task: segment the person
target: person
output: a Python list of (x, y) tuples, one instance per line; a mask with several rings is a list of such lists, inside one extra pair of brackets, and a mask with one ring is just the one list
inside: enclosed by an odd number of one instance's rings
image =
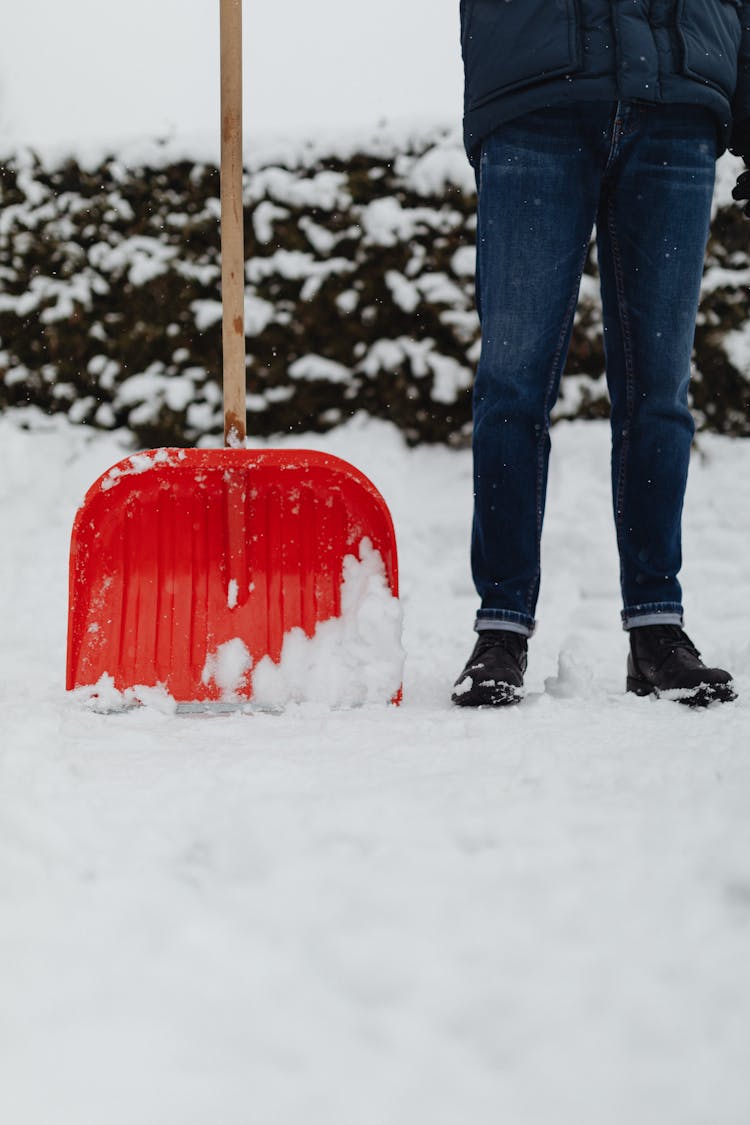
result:
[[(636, 694), (666, 696), (697, 706), (735, 699), (732, 677), (721, 668), (706, 667), (685, 631), (681, 587), (681, 518), (694, 425), (688, 405), (690, 363), (718, 155), (727, 147), (750, 158), (750, 0), (460, 0), (465, 87), (464, 140), (477, 180), (477, 305), (481, 326), (481, 351), (473, 393), (474, 512), (470, 564), (480, 603), (475, 624), (478, 640), (452, 691), (453, 702), (461, 706), (508, 705), (521, 699), (540, 580), (540, 548), (550, 446), (550, 419), (567, 353), (582, 272), (595, 226), (600, 276), (607, 381), (611, 405), (611, 477), (623, 604), (622, 622), (629, 635), (626, 688)], [(750, 176), (735, 189), (750, 200)]]

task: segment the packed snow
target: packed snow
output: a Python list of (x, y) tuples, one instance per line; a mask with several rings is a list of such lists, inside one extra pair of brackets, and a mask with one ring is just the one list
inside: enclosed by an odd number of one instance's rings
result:
[(340, 616), (319, 623), (310, 638), (298, 627), (286, 634), (278, 664), (265, 656), (251, 674), (254, 706), (272, 710), (284, 710), (291, 703), (322, 703), (332, 707), (353, 707), (395, 700), (400, 692), (403, 675), (402, 618), (400, 602), (391, 594), (381, 556), (366, 537), (359, 546), (359, 557), (346, 555), (343, 565)]
[(206, 684), (215, 683), (220, 690), (222, 700), (230, 702), (239, 700), (241, 690), (246, 686), (252, 667), (252, 659), (246, 644), (240, 637), (234, 637), (218, 646), (217, 650), (208, 655), (201, 680)]
[[(608, 495), (608, 431), (604, 423), (561, 423), (555, 426), (539, 629), (531, 644), (527, 698), (513, 710), (469, 712), (450, 706), (450, 688), (471, 647), (475, 599), (468, 572), (471, 454), (434, 447), (407, 448), (388, 425), (360, 420), (304, 443), (350, 459), (375, 481), (392, 510), (399, 544), (405, 655), (403, 703), (342, 709), (289, 702), (282, 714), (175, 715), (157, 691), (135, 710), (100, 715), (63, 691), (68, 541), (76, 506), (97, 476), (124, 455), (115, 437), (32, 417), (29, 431), (0, 419), (0, 599), (4, 636), (0, 659), (0, 1119), (18, 1125), (244, 1124), (369, 1125), (478, 1125), (745, 1125), (750, 1118), (750, 836), (749, 443), (706, 435), (697, 438), (686, 510), (684, 579), (689, 630), (707, 658), (734, 670), (739, 701), (701, 711), (624, 694), (626, 639), (619, 626), (616, 558)], [(243, 654), (232, 652), (223, 667), (231, 679)], [(302, 676), (318, 672), (297, 653)]]

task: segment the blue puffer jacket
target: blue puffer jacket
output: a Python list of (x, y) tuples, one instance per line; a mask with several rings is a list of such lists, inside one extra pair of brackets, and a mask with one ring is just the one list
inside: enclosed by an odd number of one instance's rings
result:
[(502, 123), (531, 110), (582, 100), (636, 99), (659, 103), (684, 103), (706, 106), (716, 117), (720, 150), (730, 141), (732, 124), (750, 117), (750, 0), (460, 0), (462, 47), (465, 75), (464, 139), (471, 160), (483, 138)]

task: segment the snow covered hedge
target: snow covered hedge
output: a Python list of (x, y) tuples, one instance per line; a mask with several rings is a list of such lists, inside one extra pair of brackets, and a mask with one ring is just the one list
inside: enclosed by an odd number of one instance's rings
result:
[[(472, 175), (455, 136), (425, 134), (396, 142), (380, 137), (357, 151), (325, 152), (302, 146), (278, 159), (261, 160), (246, 176), (246, 305), (249, 431), (257, 435), (329, 429), (359, 410), (392, 421), (410, 441), (463, 442), (470, 429), (470, 383), (478, 349), (473, 289), (475, 223)], [(0, 408), (34, 407), (101, 428), (129, 430), (138, 446), (214, 442), (222, 431), (220, 373), (219, 213), (217, 168), (209, 163), (176, 157), (155, 146), (144, 159), (120, 155), (82, 164), (71, 158), (48, 167), (30, 153), (15, 153), (0, 163)], [(693, 403), (699, 425), (722, 432), (750, 435), (750, 260), (747, 224), (720, 192), (707, 261), (703, 303), (697, 333)], [(556, 417), (595, 417), (607, 414), (595, 259), (586, 268), (569, 364)]]

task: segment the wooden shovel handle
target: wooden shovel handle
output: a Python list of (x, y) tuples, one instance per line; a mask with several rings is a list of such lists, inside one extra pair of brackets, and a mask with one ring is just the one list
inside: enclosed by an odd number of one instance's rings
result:
[(243, 444), (246, 436), (246, 388), (244, 310), (244, 249), (242, 179), (242, 0), (220, 0), (221, 108), (221, 251), (224, 428), (226, 447)]

